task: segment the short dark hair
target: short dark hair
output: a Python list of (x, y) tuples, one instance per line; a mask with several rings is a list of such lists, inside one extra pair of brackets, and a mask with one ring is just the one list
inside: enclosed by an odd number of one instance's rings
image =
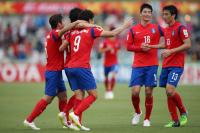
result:
[(52, 15), (49, 19), (49, 24), (50, 24), (52, 29), (58, 28), (57, 27), (58, 23), (62, 23), (63, 16), (60, 14), (54, 14), (56, 15)]
[(163, 7), (163, 12), (165, 10), (169, 11), (171, 15), (175, 15), (175, 19), (179, 18), (178, 17), (178, 8), (177, 10), (176, 6), (172, 5), (168, 5), (168, 6)]
[(69, 16), (71, 22), (77, 21), (80, 13), (81, 13), (82, 9), (78, 8), (73, 8), (71, 11), (70, 9)]
[(153, 9), (151, 5), (147, 3), (143, 3), (140, 8), (140, 14), (143, 10), (143, 9), (147, 8), (151, 10), (152, 13), (153, 11)]
[(89, 22), (89, 20), (94, 18), (94, 13), (90, 10), (86, 10), (88, 9), (84, 10), (79, 14), (79, 20), (84, 20)]

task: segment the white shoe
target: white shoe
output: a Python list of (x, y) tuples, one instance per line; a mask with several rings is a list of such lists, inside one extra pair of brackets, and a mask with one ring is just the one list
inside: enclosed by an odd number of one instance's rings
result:
[(58, 115), (58, 117), (62, 125), (62, 126), (69, 127), (67, 126), (68, 124), (67, 123), (66, 116), (64, 112), (60, 112)]
[(132, 125), (137, 125), (138, 124), (140, 120), (140, 116), (142, 115), (142, 111), (140, 114), (135, 113), (133, 116), (132, 121)]
[(24, 122), (24, 126), (29, 127), (34, 130), (40, 130), (40, 128), (36, 127), (35, 123), (33, 122), (31, 122), (31, 123), (26, 120), (24, 120), (23, 124)]
[(82, 128), (80, 127), (82, 126), (79, 120), (79, 116), (75, 115), (74, 112), (72, 112), (69, 114), (69, 118), (74, 122), (77, 127), (78, 125), (78, 128)]
[(90, 131), (91, 129), (82, 125), (81, 128), (81, 130), (86, 131)]
[(80, 131), (80, 127), (79, 129), (75, 124), (71, 123), (70, 128), (71, 129), (76, 131)]
[(143, 126), (146, 127), (150, 127), (151, 125), (149, 120), (147, 118), (145, 121), (144, 119)]
[(114, 98), (114, 93), (111, 91), (107, 91), (105, 94), (105, 99), (110, 99), (110, 100)]

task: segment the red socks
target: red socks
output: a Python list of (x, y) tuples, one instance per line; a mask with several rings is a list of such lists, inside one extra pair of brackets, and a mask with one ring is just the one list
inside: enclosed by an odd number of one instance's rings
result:
[(46, 108), (47, 104), (48, 105), (46, 101), (43, 99), (41, 99), (36, 105), (34, 109), (33, 109), (31, 114), (28, 116), (26, 120), (29, 122), (35, 121), (33, 120), (40, 115)]
[(66, 104), (67, 106), (67, 100), (59, 100), (59, 108), (60, 112), (64, 112), (63, 111), (65, 107)]
[(90, 104), (91, 105), (94, 101), (95, 103), (96, 97), (92, 95), (90, 95), (88, 96), (81, 101), (81, 102), (75, 110), (74, 113), (77, 115), (79, 115), (83, 112), (88, 108), (89, 108)]
[(184, 106), (181, 98), (180, 95), (176, 92), (172, 97), (174, 102), (178, 108), (180, 112), (180, 114), (182, 114), (186, 113), (186, 110)]
[(110, 91), (109, 88), (109, 82), (108, 78), (105, 78), (104, 85), (105, 83), (106, 91)]
[(168, 105), (168, 109), (172, 118), (172, 120), (176, 122), (177, 120), (178, 122), (178, 117), (176, 107), (175, 101), (174, 103), (173, 98), (172, 96), (168, 96), (167, 99)]
[[(77, 107), (78, 107), (82, 100), (76, 98), (74, 99), (74, 103), (73, 110), (75, 111)], [(81, 113), (78, 115), (79, 117), (80, 124), (82, 121), (82, 113)]]
[(153, 105), (153, 96), (149, 97), (146, 97), (145, 102), (145, 106), (146, 110), (145, 121), (146, 119), (150, 120), (150, 116), (152, 111)]
[(141, 113), (140, 107), (139, 103), (140, 105), (140, 98), (141, 97), (132, 95), (132, 104), (134, 108), (136, 113), (139, 114)]
[(115, 78), (112, 78), (111, 81), (111, 89), (112, 91), (115, 85), (115, 81), (116, 82)]

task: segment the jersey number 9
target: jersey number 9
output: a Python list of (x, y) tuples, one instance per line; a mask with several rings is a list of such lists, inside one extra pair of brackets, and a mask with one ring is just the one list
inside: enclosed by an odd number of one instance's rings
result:
[(77, 52), (79, 49), (81, 37), (80, 35), (78, 36), (76, 36), (74, 42), (74, 49), (73, 47), (74, 52)]

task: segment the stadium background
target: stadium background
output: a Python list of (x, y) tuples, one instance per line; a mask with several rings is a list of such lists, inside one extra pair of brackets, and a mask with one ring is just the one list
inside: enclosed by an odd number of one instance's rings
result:
[[(48, 22), (49, 16), (54, 13), (61, 13), (66, 16), (66, 21), (68, 21), (67, 16), (70, 10), (75, 7), (90, 9), (96, 13), (95, 22), (107, 29), (109, 25), (119, 26), (126, 18), (133, 16), (135, 20), (135, 23), (139, 22), (139, 7), (145, 1), (99, 1), (77, 1), (79, 2), (59, 0), (55, 1), (41, 0), (35, 1), (31, 0), (23, 1), (1, 1), (0, 3), (0, 132), (27, 132), (21, 124), (24, 118), (34, 105), (35, 103), (43, 93), (44, 82), (44, 74), (43, 76), (45, 61), (44, 47), (45, 35), (50, 29)], [(170, 119), (167, 110), (162, 101), (165, 101), (164, 90), (155, 91), (155, 95), (157, 102), (152, 116), (154, 121), (155, 128), (145, 129), (141, 127), (132, 128), (130, 125), (131, 105), (129, 97), (128, 83), (130, 76), (132, 60), (132, 54), (127, 52), (125, 48), (126, 31), (119, 35), (121, 42), (121, 49), (119, 53), (120, 70), (117, 78), (118, 82), (116, 89), (116, 99), (110, 102), (103, 100), (104, 86), (100, 83), (103, 79), (103, 73), (102, 56), (98, 51), (98, 45), (103, 41), (100, 39), (96, 40), (91, 62), (94, 74), (96, 79), (99, 83), (100, 100), (95, 105), (91, 111), (86, 112), (85, 119), (89, 121), (88, 124), (97, 132), (130, 132), (134, 130), (137, 132), (182, 132), (198, 132), (200, 128), (199, 116), (200, 108), (199, 104), (200, 98), (199, 90), (200, 80), (200, 4), (198, 0), (186, 1), (156, 1), (146, 1), (151, 3), (154, 9), (153, 16), (153, 21), (165, 27), (160, 14), (163, 6), (169, 4), (175, 4), (178, 8), (180, 13), (179, 20), (187, 27), (191, 34), (192, 44), (192, 48), (187, 53), (186, 65), (184, 74), (181, 80), (182, 87), (180, 89), (187, 106), (189, 106), (191, 117), (191, 121), (188, 127), (179, 130), (170, 130), (162, 128), (162, 125)], [(50, 117), (53, 113), (56, 118), (57, 106), (54, 102), (39, 120), (39, 126), (43, 124), (44, 132), (52, 132), (50, 131), (65, 132), (61, 129), (57, 130), (58, 122), (54, 118)], [(114, 114), (107, 113), (106, 109), (115, 110)], [(106, 131), (102, 131), (102, 125)], [(94, 111), (99, 109), (99, 113)], [(129, 116), (124, 116), (124, 114), (129, 114)], [(69, 95), (72, 93), (69, 91)], [(90, 115), (92, 112), (93, 116)]]

